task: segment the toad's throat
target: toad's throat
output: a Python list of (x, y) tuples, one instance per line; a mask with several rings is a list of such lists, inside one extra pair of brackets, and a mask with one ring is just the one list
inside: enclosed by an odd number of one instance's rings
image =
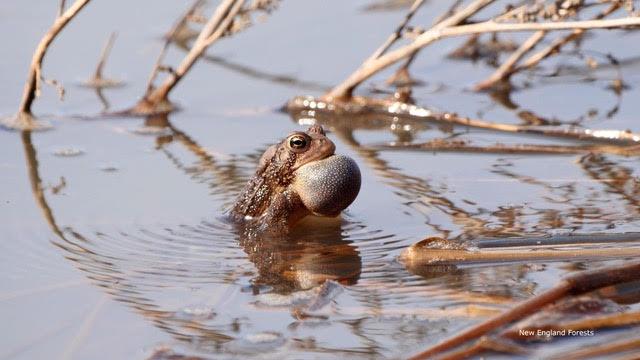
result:
[(231, 211), (232, 218), (259, 230), (284, 232), (307, 215), (336, 216), (354, 200), (360, 188), (360, 173), (355, 161), (345, 156), (335, 154), (335, 144), (327, 137), (321, 126), (315, 124), (306, 132), (296, 131), (280, 142), (267, 149), (260, 159), (255, 175), (247, 184)]

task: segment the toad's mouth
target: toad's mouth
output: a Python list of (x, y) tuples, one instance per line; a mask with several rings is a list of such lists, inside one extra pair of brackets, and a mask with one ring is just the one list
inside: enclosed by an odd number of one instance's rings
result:
[(297, 171), (303, 167), (314, 163), (320, 161), (322, 161), (335, 155), (336, 146), (333, 142), (325, 140), (320, 140), (320, 146), (318, 147), (318, 151), (316, 151), (311, 155), (305, 155), (304, 163), (300, 165), (295, 166), (292, 170)]
[(304, 164), (298, 166), (294, 168), (294, 172), (296, 173), (300, 172), (309, 171), (306, 169), (309, 169), (317, 167), (319, 162), (321, 163), (330, 158), (336, 156), (336, 154), (332, 152), (331, 153), (321, 154), (322, 155), (319, 154), (314, 157)]

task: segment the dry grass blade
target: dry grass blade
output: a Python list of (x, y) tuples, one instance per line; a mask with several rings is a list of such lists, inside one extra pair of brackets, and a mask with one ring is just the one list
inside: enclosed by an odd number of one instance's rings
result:
[(475, 119), (460, 117), (454, 114), (445, 113), (435, 115), (434, 118), (438, 121), (447, 122), (464, 126), (514, 133), (532, 134), (564, 138), (571, 138), (581, 140), (601, 141), (624, 144), (635, 143), (640, 143), (640, 134), (632, 132), (628, 130), (594, 129), (571, 127), (543, 126), (526, 126), (500, 123), (487, 121), (479, 119)]
[(61, 357), (63, 359), (71, 359), (75, 357), (73, 356), (77, 349), (86, 338), (91, 330), (91, 328), (95, 326), (96, 320), (103, 307), (107, 302), (108, 299), (106, 295), (103, 295), (97, 302), (81, 323), (77, 333), (75, 335), (67, 345)]
[(442, 29), (420, 39), (422, 35), (417, 39), (418, 45), (428, 42), (433, 38), (437, 39), (456, 36), (482, 33), (505, 32), (536, 31), (566, 30), (583, 29), (605, 29), (635, 27), (640, 26), (640, 17), (628, 17), (616, 19), (555, 22), (527, 23), (496, 23), (492, 21), (488, 21), (480, 23), (456, 26)]
[(25, 296), (41, 295), (41, 294), (61, 289), (65, 289), (78, 286), (88, 285), (90, 283), (85, 280), (72, 280), (69, 281), (42, 286), (33, 288), (5, 293), (0, 294), (0, 302), (2, 301), (13, 300)]

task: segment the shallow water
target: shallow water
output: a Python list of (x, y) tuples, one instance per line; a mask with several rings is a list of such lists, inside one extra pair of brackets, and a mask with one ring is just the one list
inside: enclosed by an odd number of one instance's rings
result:
[[(125, 81), (125, 86), (103, 91), (113, 110), (130, 106), (141, 93), (164, 32), (187, 4), (145, 1), (98, 1), (90, 4), (55, 43), (45, 61), (44, 75), (64, 81), (68, 98), (61, 104), (46, 86), (34, 109), (53, 123), (55, 129), (31, 134), (0, 131), (0, 216), (2, 223), (0, 250), (0, 317), (6, 325), (0, 340), (0, 359), (62, 358), (95, 359), (145, 358), (163, 346), (180, 353), (222, 358), (251, 356), (301, 358), (400, 357), (417, 351), (516, 302), (550, 287), (564, 274), (621, 261), (564, 261), (408, 269), (397, 259), (402, 250), (427, 236), (438, 235), (457, 241), (489, 237), (584, 233), (640, 232), (640, 164), (637, 159), (608, 155), (583, 158), (574, 155), (546, 156), (381, 151), (369, 146), (399, 139), (421, 141), (454, 134), (478, 143), (549, 143), (548, 139), (500, 134), (383, 117), (361, 120), (314, 115), (292, 116), (276, 110), (289, 98), (303, 94), (319, 95), (322, 88), (338, 82), (393, 30), (403, 11), (364, 11), (371, 2), (290, 1), (261, 24), (213, 47), (209, 52), (225, 61), (201, 61), (172, 95), (184, 109), (165, 118), (83, 118), (75, 115), (97, 114), (103, 107), (93, 90), (74, 86), (90, 75), (106, 35), (114, 30), (120, 33), (105, 73)], [(640, 36), (608, 32), (589, 40), (589, 46), (630, 60), (622, 69), (628, 88), (619, 98), (606, 87), (616, 72), (606, 67), (587, 73), (581, 60), (567, 60), (583, 71), (568, 69), (559, 77), (533, 77), (531, 87), (512, 93), (510, 108), (486, 95), (465, 90), (492, 70), (484, 64), (447, 60), (443, 55), (461, 43), (456, 40), (438, 44), (416, 62), (413, 74), (428, 83), (413, 94), (420, 105), (517, 124), (517, 112), (526, 110), (565, 122), (579, 121), (592, 128), (638, 129), (640, 74), (631, 43)], [(339, 152), (355, 158), (364, 175), (360, 196), (340, 219), (309, 219), (285, 239), (262, 242), (241, 238), (222, 216), (251, 174), (258, 158), (270, 143), (314, 120), (326, 126)], [(42, 1), (28, 6), (15, 0), (0, 3), (0, 41), (8, 54), (0, 64), (0, 114), (11, 114), (17, 105), (31, 51), (55, 12), (55, 4)], [(435, 2), (420, 20), (441, 12), (446, 4)], [(172, 50), (169, 59), (180, 59), (181, 50)]]

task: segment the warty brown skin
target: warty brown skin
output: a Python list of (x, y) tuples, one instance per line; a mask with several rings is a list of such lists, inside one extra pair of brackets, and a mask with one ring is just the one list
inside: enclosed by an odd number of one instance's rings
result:
[(333, 156), (335, 151), (335, 145), (326, 135), (322, 127), (318, 125), (313, 125), (305, 132), (293, 132), (279, 143), (268, 148), (262, 156), (255, 174), (242, 191), (231, 211), (231, 218), (237, 222), (251, 225), (259, 231), (280, 232), (285, 232), (298, 221), (312, 213), (304, 205), (296, 190), (291, 186), (295, 179), (296, 171), (302, 166)]

